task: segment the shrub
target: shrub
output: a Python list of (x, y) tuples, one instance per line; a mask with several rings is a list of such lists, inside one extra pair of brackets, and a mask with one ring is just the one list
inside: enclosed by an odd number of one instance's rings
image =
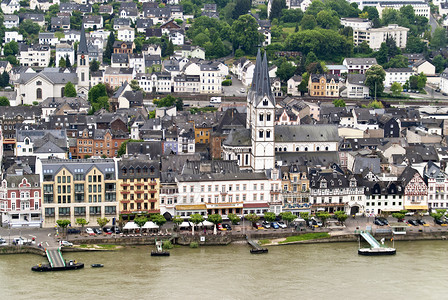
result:
[(170, 242), (172, 241), (170, 241), (166, 240), (168, 241), (163, 241), (162, 245), (163, 249), (172, 249), (174, 247), (172, 243)]
[(231, 86), (232, 84), (232, 80), (228, 79), (223, 81), (222, 82), (222, 86)]
[(196, 242), (191, 242), (190, 244), (190, 248), (198, 248), (199, 246), (200, 245)]

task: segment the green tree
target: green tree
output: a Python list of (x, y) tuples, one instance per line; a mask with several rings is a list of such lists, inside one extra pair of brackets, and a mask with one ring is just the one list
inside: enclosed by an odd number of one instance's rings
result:
[(420, 39), (422, 38), (409, 35), (408, 35), (406, 47), (406, 52), (409, 53), (423, 53), (427, 47), (425, 42)]
[(61, 57), (58, 63), (58, 66), (61, 68), (65, 68), (66, 66), (66, 60), (62, 57)]
[(337, 29), (340, 25), (340, 19), (338, 16), (336, 12), (329, 10), (323, 10), (318, 13), (316, 19), (317, 24), (321, 27), (327, 29)]
[(138, 81), (134, 79), (132, 81), (131, 79), (130, 86), (133, 92), (134, 91), (142, 91), (141, 87), (139, 85)]
[(289, 211), (287, 212), (282, 212), (280, 215), (283, 220), (288, 224), (296, 219), (297, 217), (296, 215), (292, 214), (293, 213)]
[(72, 66), (71, 62), (67, 54), (65, 61), (66, 61), (66, 67), (68, 68)]
[(10, 103), (7, 97), (1, 96), (0, 99), (0, 106), (10, 106)]
[(404, 68), (408, 67), (408, 58), (402, 55), (396, 55), (396, 56), (392, 58), (385, 64), (383, 66), (384, 69), (393, 68)]
[(110, 220), (107, 218), (97, 218), (97, 223), (100, 227), (101, 228), (102, 228), (107, 225)]
[(431, 39), (431, 47), (436, 49), (443, 48), (447, 45), (446, 29), (438, 27), (439, 28), (436, 28)]
[(432, 62), (436, 69), (436, 73), (440, 73), (444, 70), (445, 66), (445, 61), (443, 57), (439, 54), (440, 55), (435, 56)]
[(303, 220), (308, 221), (310, 220), (310, 214), (307, 212), (302, 212), (301, 211), (300, 216)]
[(183, 220), (181, 217), (176, 215), (176, 216), (173, 217), (172, 221), (175, 225), (178, 230), (180, 224), (182, 224)]
[(435, 213), (431, 213), (430, 216), (434, 218), (435, 221), (441, 220), (444, 215), (445, 215), (446, 211), (445, 209), (436, 209), (436, 212)]
[(378, 100), (374, 100), (370, 102), (369, 103), (367, 106), (369, 108), (379, 109), (384, 108), (384, 106), (382, 102)]
[(405, 214), (400, 212), (394, 212), (393, 214), (392, 212), (392, 217), (396, 218), (399, 222), (403, 220), (405, 218)]
[(344, 100), (342, 99), (337, 99), (333, 100), (333, 105), (336, 107), (346, 107), (346, 104)]
[(104, 53), (103, 54), (103, 60), (110, 63), (111, 59), (111, 56), (113, 52), (113, 45), (115, 41), (115, 36), (113, 32), (112, 31), (109, 35)]
[(40, 30), (40, 26), (29, 19), (22, 21), (19, 26), (19, 33), (23, 35), (25, 39), (26, 39), (32, 36), (36, 36), (39, 32)]
[(4, 47), (4, 56), (13, 55), (17, 55), (19, 51), (18, 44), (16, 41), (12, 41), (10, 42), (5, 44)]
[(90, 89), (88, 93), (88, 100), (90, 104), (92, 107), (92, 113), (104, 107), (104, 108), (108, 109), (109, 108), (108, 97), (106, 87), (103, 83), (100, 83)]
[(76, 97), (77, 95), (77, 93), (74, 85), (69, 81), (65, 86), (64, 91), (64, 96), (67, 97)]
[(62, 232), (66, 237), (66, 229), (71, 223), (71, 221), (66, 219), (58, 219), (60, 220), (56, 220), (57, 225), (62, 228)]
[(247, 220), (252, 223), (253, 223), (257, 222), (260, 218), (259, 216), (253, 213), (249, 214), (248, 214), (244, 216), (246, 220)]
[(231, 213), (230, 212), (227, 216), (232, 223), (233, 225), (237, 225), (240, 221), (240, 217), (235, 214)]
[(256, 48), (262, 40), (262, 35), (258, 31), (258, 24), (254, 17), (247, 15), (242, 15), (237, 20), (233, 22), (232, 27), (231, 33), (231, 38), (234, 50), (241, 48), (245, 53), (250, 54), (255, 54)]
[(302, 18), (301, 23), (302, 30), (310, 30), (314, 29), (317, 25), (317, 22), (314, 16), (309, 14), (307, 14)]
[(342, 224), (345, 222), (348, 217), (348, 216), (345, 211), (336, 211), (335, 214), (339, 222)]
[(326, 221), (330, 216), (328, 212), (319, 212), (317, 215), (317, 216), (322, 222), (324, 227), (325, 225), (326, 227)]
[(287, 8), (286, 7), (286, 3), (285, 0), (273, 0), (269, 17), (272, 21), (274, 18), (278, 18), (277, 19), (281, 17), (283, 9)]
[(99, 70), (100, 64), (98, 60), (93, 60), (90, 64), (90, 72), (97, 72)]
[(370, 95), (374, 95), (376, 99), (377, 94), (381, 94), (383, 92), (384, 88), (384, 83), (386, 74), (385, 73), (384, 69), (379, 65), (374, 65), (366, 71), (366, 79), (365, 84), (369, 87), (370, 93)]
[(284, 61), (277, 70), (276, 74), (280, 79), (281, 81), (285, 82), (289, 80), (294, 74), (296, 67), (294, 66), (290, 63), (286, 61)]
[(208, 221), (214, 224), (214, 234), (217, 234), (217, 230), (216, 228), (217, 224), (222, 223), (222, 216), (219, 214), (211, 214), (213, 215), (209, 215), (207, 219)]
[(267, 222), (271, 222), (275, 221), (276, 217), (275, 213), (271, 212), (265, 212), (264, 214), (264, 218)]
[(242, 15), (244, 15), (248, 13), (252, 5), (251, 0), (236, 0), (236, 5), (233, 11), (232, 17), (235, 21), (237, 19)]
[(88, 222), (87, 221), (87, 220), (83, 218), (77, 218), (76, 220), (76, 224), (81, 226), (81, 233), (84, 233), (84, 226), (90, 223)]
[(392, 83), (391, 88), (390, 87), (392, 94), (392, 95), (396, 97), (401, 95), (402, 89), (403, 91), (401, 84), (397, 82), (393, 82), (395, 83)]
[(159, 214), (153, 214), (150, 216), (150, 220), (154, 223), (159, 226), (159, 230), (167, 221), (166, 219), (163, 215)]
[(9, 86), (9, 82), (10, 78), (8, 73), (5, 71), (1, 74), (0, 79), (0, 86), (3, 87)]
[(145, 216), (139, 216), (135, 218), (134, 217), (134, 222), (138, 227), (139, 225), (140, 230), (140, 232), (142, 228), (148, 220), (149, 219)]
[(194, 214), (190, 215), (190, 217), (189, 221), (193, 223), (194, 225), (192, 227), (192, 235), (194, 235), (194, 229), (198, 224), (203, 222), (204, 221), (204, 217), (202, 215), (195, 213), (197, 214)]

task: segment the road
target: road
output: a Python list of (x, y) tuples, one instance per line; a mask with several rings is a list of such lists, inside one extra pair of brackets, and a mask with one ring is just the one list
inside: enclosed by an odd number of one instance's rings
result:
[[(232, 76), (232, 85), (230, 86), (225, 86), (223, 87), (223, 91), (225, 96), (246, 96), (247, 94), (248, 87), (244, 86), (241, 81), (237, 79), (233, 74)], [(241, 92), (242, 88), (245, 92), (243, 93)]]
[(431, 34), (433, 34), (436, 28), (440, 26), (439, 25), (432, 14), (431, 15), (430, 13), (429, 24), (431, 27)]

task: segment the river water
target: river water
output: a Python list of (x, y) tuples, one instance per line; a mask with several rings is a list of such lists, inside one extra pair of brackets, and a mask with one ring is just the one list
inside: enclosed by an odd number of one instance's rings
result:
[[(0, 299), (190, 299), (304, 299), (308, 298), (321, 299), (446, 299), (448, 295), (448, 241), (396, 242), (397, 256), (371, 257), (358, 256), (356, 243), (341, 243), (306, 245), (294, 245), (270, 247), (268, 254), (250, 255), (248, 245), (234, 245), (218, 247), (202, 247), (195, 249), (184, 247), (172, 249), (170, 257), (150, 257), (150, 247), (128, 247), (115, 252), (64, 253), (64, 259), (75, 259), (85, 263), (86, 269), (63, 272), (35, 273), (30, 270), (31, 266), (44, 261), (43, 257), (29, 254), (0, 256)], [(91, 263), (103, 263), (105, 268), (90, 268)]]

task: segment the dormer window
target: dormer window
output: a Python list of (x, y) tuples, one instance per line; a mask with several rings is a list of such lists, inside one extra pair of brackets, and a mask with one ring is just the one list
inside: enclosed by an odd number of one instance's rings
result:
[(41, 81), (37, 81), (36, 84), (36, 85), (40, 85), (38, 86), (42, 85), (42, 82)]
[(325, 181), (321, 181), (320, 186), (320, 188), (327, 188), (327, 182)]
[(266, 98), (264, 101), (263, 99), (263, 106), (268, 106), (268, 102)]

